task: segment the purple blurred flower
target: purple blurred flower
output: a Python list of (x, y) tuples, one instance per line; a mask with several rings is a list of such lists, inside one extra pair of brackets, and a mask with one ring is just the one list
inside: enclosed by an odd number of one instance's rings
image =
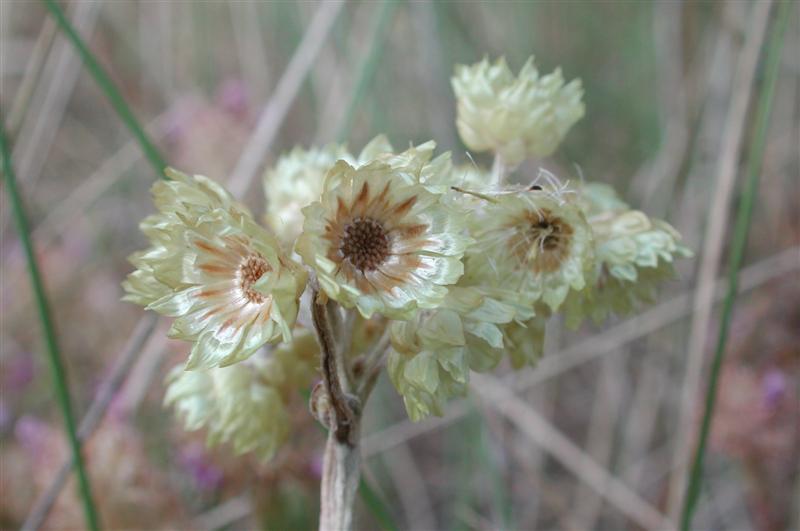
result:
[(44, 422), (29, 415), (24, 415), (17, 420), (14, 429), (15, 438), (27, 451), (35, 457), (45, 451), (45, 444), (49, 429), (48, 425)]
[(228, 112), (235, 115), (244, 115), (248, 109), (249, 103), (249, 93), (246, 85), (242, 80), (236, 79), (230, 79), (225, 81), (219, 89), (216, 98), (219, 105)]
[(201, 491), (208, 492), (218, 489), (223, 479), (223, 471), (217, 466), (210, 461), (209, 457), (202, 444), (198, 443), (193, 443), (188, 446), (181, 449), (179, 456), (179, 461), (184, 469), (191, 477), (196, 488)]
[(762, 376), (762, 400), (765, 407), (770, 410), (775, 409), (786, 395), (787, 387), (786, 377), (780, 369), (775, 368), (771, 368)]
[(18, 393), (22, 391), (33, 381), (35, 374), (35, 365), (32, 356), (25, 354), (21, 354), (12, 358), (8, 363), (6, 367), (5, 384), (11, 392)]
[(195, 111), (195, 105), (191, 100), (178, 102), (169, 113), (166, 120), (165, 129), (165, 139), (168, 144), (177, 144), (181, 139), (185, 135), (192, 117)]
[[(76, 262), (87, 259), (90, 255), (92, 251), (92, 241), (81, 231), (67, 231), (62, 238), (62, 248), (65, 254)], [(89, 286), (92, 286), (96, 283), (92, 282)]]

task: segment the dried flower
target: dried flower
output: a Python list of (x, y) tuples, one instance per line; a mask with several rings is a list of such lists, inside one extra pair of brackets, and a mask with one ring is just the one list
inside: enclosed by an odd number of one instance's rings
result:
[(186, 430), (191, 431), (206, 427), (208, 433), (207, 438), (208, 444), (231, 443), (236, 454), (252, 452), (265, 461), (271, 458), (289, 433), (289, 418), (279, 391), (263, 382), (255, 368), (246, 364), (238, 364), (233, 366), (202, 371), (185, 371), (180, 367), (175, 367), (168, 377), (165, 405), (174, 406), (178, 415), (182, 419)]
[(357, 158), (351, 155), (344, 144), (330, 144), (322, 148), (304, 149), (297, 147), (287, 154), (280, 157), (275, 166), (264, 174), (263, 184), (267, 203), (266, 219), (267, 224), (283, 243), (292, 246), (302, 230), (303, 220), (301, 209), (319, 199), (327, 171), (340, 159), (356, 166), (362, 165), (383, 153), (392, 152), (392, 148), (385, 136), (379, 135), (367, 144)]
[(437, 306), (447, 294), (446, 285), (455, 283), (463, 272), (461, 257), (470, 238), (463, 234), (463, 220), (444, 206), (439, 195), (428, 192), (424, 187), (413, 182), (413, 177), (421, 172), (414, 159), (411, 163), (392, 167), (378, 160), (357, 169), (343, 161), (337, 162), (327, 175), (321, 199), (302, 210), (305, 216), (304, 230), (295, 248), (306, 264), (315, 270), (321, 286), (327, 295), (347, 308), (356, 307), (365, 318), (378, 313), (394, 319), (409, 319), (416, 308), (431, 308)]
[(209, 445), (231, 442), (236, 453), (254, 452), (259, 458), (265, 461), (271, 458), (288, 435), (290, 423), (287, 407), (299, 389), (308, 388), (317, 375), (318, 348), (314, 334), (298, 326), (291, 341), (278, 344), (267, 353), (250, 358), (247, 362), (227, 367), (202, 371), (186, 371), (176, 366), (167, 378), (166, 405), (173, 405), (189, 431), (207, 427)]
[[(671, 226), (630, 208), (607, 185), (583, 184), (575, 191), (544, 169), (528, 187), (504, 182), (525, 158), (550, 156), (584, 112), (580, 80), (565, 82), (560, 70), (540, 77), (531, 57), (516, 76), (502, 59), (457, 67), (452, 83), (458, 101), (457, 129), (470, 150), (494, 152), (496, 162), (491, 172), (474, 164), (454, 164), (450, 152), (436, 156), (433, 140), (396, 152), (384, 136), (377, 136), (355, 157), (344, 144), (294, 150), (282, 156), (263, 177), (268, 231), (258, 225), (248, 210), (211, 179), (167, 171), (172, 180), (153, 186), (157, 212), (140, 225), (151, 247), (130, 257), (136, 269), (124, 283), (125, 299), (175, 318), (169, 335), (193, 342), (188, 362), (168, 375), (165, 402), (173, 406), (189, 431), (206, 428), (209, 444), (230, 443), (237, 453), (254, 452), (263, 460), (273, 456), (291, 429), (290, 407), (299, 390), (311, 389), (310, 410), (326, 427), (338, 422), (335, 441), (349, 440), (382, 362), (413, 421), (442, 412), (445, 402), (468, 391), (470, 373), (491, 371), (507, 354), (514, 369), (536, 364), (543, 353), (546, 321), (554, 311), (564, 310), (568, 324), (575, 325), (587, 315), (599, 320), (612, 311), (624, 312), (652, 296), (658, 283), (671, 275), (674, 258), (689, 255)], [(235, 115), (247, 110), (246, 95), (241, 84), (231, 83), (221, 92), (220, 105)], [(313, 320), (306, 297), (299, 309), (308, 274), (294, 259), (311, 269), (326, 306), (313, 306)], [(184, 459), (201, 484), (215, 486), (219, 480), (194, 453)], [(764, 383), (765, 403), (780, 402), (781, 380), (775, 376)], [(317, 381), (320, 350), (307, 324), (311, 320), (323, 345), (324, 381)]]
[(522, 190), (492, 196), (479, 216), (472, 216), (473, 231), (479, 243), (468, 253), (467, 276), (472, 284), (483, 284), (504, 290), (521, 304), (532, 307), (535, 302), (541, 301), (553, 311), (558, 310), (570, 291), (583, 291), (593, 265), (594, 253), (591, 231), (582, 213), (575, 203), (563, 197), (558, 197), (544, 190)]
[(549, 75), (540, 76), (531, 56), (516, 77), (510, 70), (503, 57), (491, 64), (486, 57), (480, 62), (470, 66), (458, 65), (451, 82), (456, 95), (458, 112), (457, 127), (462, 140), (471, 149), (477, 151), (493, 151), (509, 166), (515, 166), (528, 157), (545, 157), (554, 152), (568, 131), (584, 114), (583, 93), (579, 79), (566, 84), (559, 68)]
[(298, 308), (298, 299), (305, 286), (305, 272), (282, 252), (275, 238), (255, 224), (247, 210), (232, 201), (225, 191), (208, 179), (172, 173), (175, 180), (154, 185), (155, 201), (161, 213), (147, 218), (141, 229), (151, 238), (152, 248), (133, 256), (131, 260), (138, 268), (123, 285), (128, 293), (125, 298), (165, 315), (176, 317), (169, 335), (194, 342), (186, 368), (227, 366), (247, 358), (266, 342), (289, 339)]
[(596, 264), (587, 290), (571, 293), (565, 311), (568, 326), (575, 327), (587, 316), (598, 322), (603, 321), (611, 311), (620, 315), (629, 313), (642, 303), (654, 301), (658, 285), (674, 276), (673, 262), (675, 258), (691, 256), (691, 252), (679, 243), (680, 235), (666, 222), (652, 219), (639, 211), (631, 209), (606, 185), (585, 184), (580, 191), (582, 207), (588, 218), (595, 241)]
[(466, 394), (470, 370), (485, 372), (494, 368), (500, 360), (503, 350), (503, 335), (500, 325), (511, 321), (515, 314), (514, 308), (497, 301), (475, 289), (467, 288), (452, 288), (441, 308), (429, 311), (419, 312), (415, 319), (405, 322), (395, 322), (390, 325), (392, 348), (387, 363), (389, 375), (396, 389), (403, 397), (405, 406), (411, 420), (418, 421), (432, 414), (441, 415), (443, 403), (452, 398)]
[(346, 160), (352, 159), (344, 145), (331, 144), (320, 149), (308, 149), (296, 148), (279, 159), (274, 168), (266, 172), (264, 178), (264, 189), (267, 201), (266, 222), (282, 242), (292, 245), (302, 231), (303, 217), (301, 209), (319, 198), (326, 173), (339, 159)]
[(418, 421), (432, 414), (441, 415), (443, 404), (451, 398), (466, 395), (469, 373), (469, 369), (465, 354), (466, 340), (461, 322), (456, 313), (450, 310), (440, 310), (429, 316), (419, 315), (416, 321), (392, 323), (392, 350), (387, 361), (388, 373), (397, 391), (402, 395), (410, 420)]

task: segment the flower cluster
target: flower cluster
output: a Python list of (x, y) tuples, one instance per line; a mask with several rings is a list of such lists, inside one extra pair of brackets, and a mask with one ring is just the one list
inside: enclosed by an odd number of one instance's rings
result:
[(379, 135), (355, 157), (344, 145), (292, 150), (265, 173), (266, 227), (258, 226), (250, 212), (210, 179), (168, 171), (169, 180), (153, 186), (157, 212), (141, 224), (152, 246), (130, 257), (137, 269), (125, 280), (126, 299), (174, 318), (171, 335), (193, 343), (187, 362), (169, 375), (166, 402), (175, 407), (189, 430), (206, 427), (210, 443), (230, 442), (236, 451), (253, 451), (265, 459), (273, 455), (290, 431), (289, 398), (312, 385), (320, 363), (312, 332), (296, 320), (311, 297), (301, 298), (311, 275), (315, 304), (325, 304), (348, 388), (364, 390), (378, 367), (385, 366), (413, 421), (441, 412), (448, 399), (468, 392), (470, 373), (492, 371), (505, 357), (513, 368), (534, 365), (543, 353), (545, 325), (551, 315), (562, 310), (571, 326), (589, 317), (599, 321), (611, 312), (624, 313), (651, 299), (659, 283), (672, 275), (674, 258), (690, 255), (671, 226), (630, 208), (608, 186), (588, 182), (572, 188), (544, 170), (534, 177), (512, 172), (524, 159), (551, 155), (584, 112), (580, 81), (565, 83), (559, 70), (541, 77), (530, 59), (516, 77), (503, 60), (458, 67), (452, 81), (458, 106), (457, 128), (465, 145), (476, 151), (489, 151), (513, 173), (497, 175), (473, 163), (454, 164), (449, 153), (437, 155), (432, 141), (398, 151)]

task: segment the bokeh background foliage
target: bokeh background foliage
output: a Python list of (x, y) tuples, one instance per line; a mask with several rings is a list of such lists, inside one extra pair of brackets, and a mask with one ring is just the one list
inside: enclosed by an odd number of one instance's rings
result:
[[(762, 43), (751, 44), (759, 2), (349, 2), (344, 6), (288, 109), (258, 173), (290, 147), (346, 139), (354, 151), (382, 131), (398, 146), (433, 138), (459, 160), (467, 160), (454, 128), (454, 103), (449, 83), (453, 65), (504, 54), (515, 69), (532, 53), (544, 72), (561, 65), (567, 78), (582, 78), (587, 111), (553, 159), (538, 162), (563, 178), (610, 182), (632, 204), (675, 225), (699, 258), (679, 265), (681, 278), (664, 289), (661, 304), (636, 317), (567, 333), (554, 321), (542, 367), (512, 377), (529, 415), (516, 419), (492, 407), (490, 393), (452, 405), (444, 418), (410, 425), (391, 386), (381, 380), (365, 423), (366, 485), (358, 517), (365, 526), (408, 528), (636, 528), (638, 502), (675, 517), (671, 493), (683, 485), (674, 457), (692, 446), (706, 388), (685, 378), (692, 354), (686, 339), (698, 323), (692, 307), (701, 259), (714, 244), (723, 247), (712, 278), (724, 278), (744, 165), (756, 142), (752, 103), (738, 145), (727, 155), (726, 133), (737, 92), (751, 87), (753, 103), (763, 90), (763, 59), (748, 84), (737, 83), (749, 45), (764, 55)], [(131, 362), (85, 452), (101, 519), (107, 527), (304, 528), (315, 526), (321, 438), (298, 396), (295, 415), (306, 422), (287, 449), (270, 465), (202, 448), (202, 434), (185, 434), (161, 406), (164, 372), (185, 354), (185, 345), (163, 339), (163, 322), (146, 342), (139, 308), (120, 303), (120, 280), (131, 270), (124, 257), (144, 245), (136, 224), (152, 209), (148, 191), (155, 175), (137, 144), (40, 3), (5, 1), (0, 4), (0, 105), (13, 150), (13, 161), (32, 224), (32, 235), (57, 327), (77, 418), (102, 396), (121, 356)], [(695, 527), (784, 529), (798, 526), (798, 389), (800, 329), (800, 186), (798, 81), (800, 77), (798, 11), (794, 4), (782, 54), (741, 283), (721, 376)], [(320, 6), (312, 2), (96, 2), (77, 0), (61, 4), (167, 161), (178, 168), (226, 181)], [(0, 526), (18, 528), (68, 455), (20, 245), (13, 231), (7, 188), (3, 188), (0, 353)], [(610, 477), (617, 478), (638, 498), (599, 497), (593, 469), (565, 461), (560, 439), (525, 432), (531, 414), (542, 418)], [(709, 206), (720, 199), (719, 166), (723, 156), (733, 157), (736, 186), (724, 212), (724, 239), (708, 241)], [(44, 525), (55, 528), (84, 525), (79, 496), (71, 482), (56, 502)], [(715, 311), (703, 326), (709, 339), (699, 355), (708, 360), (718, 324)], [(263, 196), (254, 184), (245, 202), (262, 213)], [(694, 390), (697, 397), (682, 414), (681, 399)], [(519, 174), (534, 176), (537, 165), (529, 164)]]

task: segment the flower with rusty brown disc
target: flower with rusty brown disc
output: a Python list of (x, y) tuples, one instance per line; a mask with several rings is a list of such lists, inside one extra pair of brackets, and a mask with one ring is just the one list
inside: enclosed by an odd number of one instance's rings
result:
[(127, 293), (126, 299), (168, 316), (175, 317), (169, 336), (194, 342), (186, 367), (190, 369), (227, 366), (248, 358), (264, 343), (290, 339), (298, 308), (298, 299), (305, 286), (306, 272), (282, 251), (278, 241), (256, 223), (245, 207), (234, 202), (223, 189), (208, 179), (199, 176), (191, 177), (172, 171), (172, 181), (154, 184), (155, 202), (160, 211), (143, 222), (143, 229), (151, 240), (151, 247), (132, 256), (131, 260), (137, 268), (123, 285)]
[(470, 282), (493, 287), (506, 298), (511, 298), (527, 306), (542, 301), (554, 312), (562, 305), (570, 290), (583, 290), (593, 263), (593, 248), (591, 231), (579, 207), (566, 196), (557, 196), (544, 190), (528, 189), (489, 196), (484, 209), (471, 220), (478, 243), (470, 252), (467, 262), (467, 277)]
[(455, 283), (463, 272), (461, 258), (470, 239), (464, 232), (463, 217), (443, 204), (440, 195), (431, 193), (408, 176), (410, 172), (401, 167), (376, 161), (357, 169), (340, 160), (328, 173), (320, 200), (303, 209), (305, 219), (303, 233), (298, 240), (296, 249), (306, 264), (315, 270), (320, 285), (327, 295), (348, 308), (355, 307), (366, 318), (376, 313), (395, 319), (409, 319), (417, 308), (433, 308), (440, 304), (447, 293), (447, 285)]

